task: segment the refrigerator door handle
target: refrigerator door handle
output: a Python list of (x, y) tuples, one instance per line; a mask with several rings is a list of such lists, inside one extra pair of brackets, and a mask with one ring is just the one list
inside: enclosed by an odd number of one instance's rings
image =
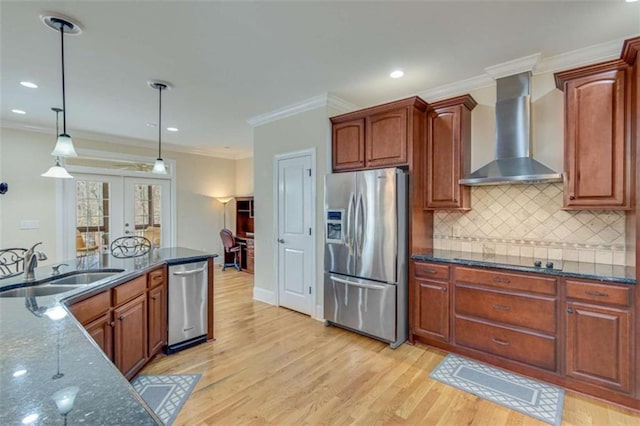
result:
[(354, 238), (352, 238), (352, 219), (351, 219), (355, 205), (355, 194), (351, 191), (347, 213), (347, 223), (345, 237), (345, 242), (349, 250), (349, 255), (352, 256), (354, 252), (353, 247)]
[(358, 253), (362, 253), (364, 234), (365, 219), (366, 215), (364, 213), (364, 205), (362, 193), (359, 193), (356, 208), (356, 242)]
[(330, 278), (331, 280), (345, 284), (368, 289), (384, 290), (386, 287), (383, 285), (370, 284), (362, 283), (355, 282), (339, 278), (335, 276), (331, 275)]

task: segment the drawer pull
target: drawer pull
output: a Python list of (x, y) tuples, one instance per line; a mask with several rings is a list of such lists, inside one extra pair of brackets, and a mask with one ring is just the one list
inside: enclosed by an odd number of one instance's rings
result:
[(494, 277), (493, 280), (494, 282), (499, 283), (503, 283), (507, 284), (510, 283), (510, 280), (508, 279), (498, 277)]
[(424, 272), (431, 274), (437, 274), (437, 271), (436, 271), (432, 269), (425, 269)]
[(573, 308), (568, 308), (567, 311), (567, 313), (572, 314), (574, 312)]
[(585, 291), (586, 294), (591, 296), (604, 297), (608, 297), (608, 295), (609, 294), (596, 291)]
[(504, 311), (508, 311), (510, 310), (510, 306), (499, 305), (493, 304), (492, 307), (496, 310)]
[(502, 346), (508, 346), (509, 344), (509, 342), (493, 337), (492, 340), (495, 343)]

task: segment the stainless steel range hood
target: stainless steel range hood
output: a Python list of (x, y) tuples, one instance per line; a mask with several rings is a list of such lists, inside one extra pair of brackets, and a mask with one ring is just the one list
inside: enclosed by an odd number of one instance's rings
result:
[(530, 140), (531, 120), (530, 90), (531, 72), (526, 72), (497, 79), (496, 122), (496, 137), (495, 160), (489, 163), (460, 180), (460, 184), (469, 185), (493, 185), (513, 183), (534, 183), (557, 182), (562, 180), (562, 174), (554, 171), (531, 157), (531, 144)]

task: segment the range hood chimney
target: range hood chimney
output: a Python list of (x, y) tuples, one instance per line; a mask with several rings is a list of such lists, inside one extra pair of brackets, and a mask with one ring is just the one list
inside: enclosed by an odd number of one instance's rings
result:
[(535, 183), (558, 182), (562, 180), (562, 174), (554, 171), (531, 157), (531, 144), (530, 140), (531, 122), (531, 103), (530, 99), (531, 83), (531, 73), (527, 71), (522, 73), (501, 78), (496, 80), (497, 97), (495, 109), (496, 115), (496, 136), (495, 159), (458, 182), (462, 185), (494, 185), (514, 183)]

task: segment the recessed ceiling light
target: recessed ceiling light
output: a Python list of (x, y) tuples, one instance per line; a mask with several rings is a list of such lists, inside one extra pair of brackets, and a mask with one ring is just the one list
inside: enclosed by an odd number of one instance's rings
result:
[(26, 112), (22, 110), (16, 109), (12, 109), (11, 111), (16, 114), (22, 115), (26, 114)]
[(157, 127), (157, 124), (153, 123), (147, 123), (146, 126), (149, 127), (153, 128)]
[(167, 127), (166, 130), (169, 131), (174, 132), (178, 132), (179, 129), (174, 127)]
[(35, 413), (33, 414), (28, 415), (22, 419), (22, 423), (25, 424), (30, 424), (34, 422), (38, 419), (39, 415), (40, 414)]
[(394, 71), (390, 73), (390, 77), (395, 79), (400, 78), (404, 76), (404, 72), (401, 70), (394, 70)]
[(38, 85), (34, 83), (26, 81), (24, 81), (20, 82), (21, 85), (28, 88), (32, 88), (33, 89), (38, 88)]
[(636, 2), (639, 0), (624, 0), (628, 3)]

